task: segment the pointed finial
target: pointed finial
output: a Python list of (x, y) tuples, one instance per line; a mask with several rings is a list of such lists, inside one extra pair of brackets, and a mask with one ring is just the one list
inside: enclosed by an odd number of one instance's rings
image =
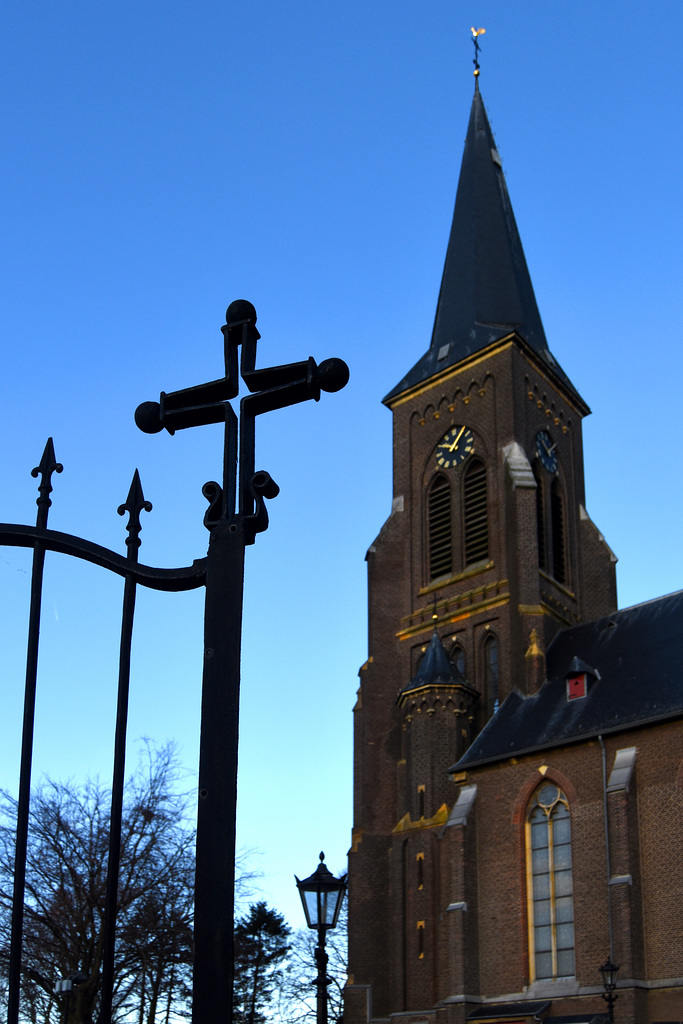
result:
[(475, 56), (473, 62), (475, 66), (474, 75), (475, 79), (478, 79), (480, 72), (479, 63), (478, 59), (480, 48), (478, 40), (478, 37), (486, 32), (485, 28), (479, 28), (471, 27), (475, 52)]
[(30, 472), (35, 479), (41, 474), (41, 481), (39, 485), (39, 497), (36, 502), (38, 508), (36, 525), (41, 528), (46, 528), (49, 508), (52, 503), (48, 495), (52, 492), (51, 477), (54, 472), (60, 473), (64, 470), (62, 464), (56, 462), (53, 440), (50, 436), (45, 446), (39, 465)]
[(129, 534), (126, 540), (128, 560), (137, 561), (138, 550), (141, 544), (139, 534), (141, 530), (140, 513), (143, 509), (149, 513), (152, 509), (152, 503), (145, 500), (141, 485), (139, 474), (137, 468), (134, 473), (126, 502), (120, 505), (117, 510), (119, 515), (124, 515), (127, 510), (129, 514), (129, 519), (126, 528)]
[(531, 631), (529, 639), (529, 646), (524, 656), (529, 658), (533, 657), (542, 656), (543, 651), (540, 645), (538, 633), (535, 627)]
[[(433, 598), (433, 603), (432, 620), (436, 622), (438, 619), (437, 604), (437, 600), (436, 593), (434, 593)], [(436, 624), (435, 626), (435, 632), (436, 630)]]

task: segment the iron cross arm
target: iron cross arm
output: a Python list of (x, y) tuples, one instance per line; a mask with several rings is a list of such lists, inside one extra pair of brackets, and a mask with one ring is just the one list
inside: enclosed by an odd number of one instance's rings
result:
[(343, 360), (334, 358), (323, 361), (319, 366), (311, 356), (306, 360), (283, 365), (256, 369), (256, 345), (260, 336), (255, 326), (256, 312), (252, 304), (244, 300), (237, 300), (227, 309), (226, 324), (222, 329), (225, 341), (225, 376), (218, 380), (170, 393), (161, 392), (159, 403), (145, 402), (138, 407), (135, 414), (136, 423), (144, 432), (155, 433), (165, 429), (172, 434), (178, 429), (222, 422), (226, 419), (225, 404), (238, 395), (237, 348), (242, 347), (240, 374), (250, 393), (242, 402), (243, 411), (252, 416), (312, 399), (318, 402), (321, 391), (334, 392), (341, 390), (348, 381), (349, 371)]

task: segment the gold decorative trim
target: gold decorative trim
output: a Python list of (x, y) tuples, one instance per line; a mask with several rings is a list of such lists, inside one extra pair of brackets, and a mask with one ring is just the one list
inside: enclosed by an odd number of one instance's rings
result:
[(576, 613), (547, 594), (543, 593), (541, 603), (544, 613), (549, 615), (557, 621), (565, 625), (573, 625), (578, 621)]
[(527, 605), (519, 604), (518, 609), (519, 613), (523, 615), (541, 615), (545, 614), (543, 607), (540, 605)]
[(515, 334), (510, 334), (489, 346), (469, 359), (460, 361), (447, 367), (442, 371), (432, 376), (425, 382), (396, 397), (388, 406), (392, 409), (398, 407), (426, 392), (431, 390), (439, 383), (487, 360), (494, 353), (514, 346)]
[(401, 833), (407, 831), (432, 827), (445, 824), (449, 816), (449, 811), (448, 806), (444, 803), (439, 809), (433, 817), (427, 819), (423, 817), (413, 822), (408, 812), (403, 816), (392, 831), (392, 834)]
[(548, 582), (554, 585), (561, 592), (566, 596), (573, 600), (577, 600), (574, 592), (558, 582), (555, 578), (549, 575), (542, 570), (539, 570), (540, 576)]
[[(507, 592), (480, 600), (476, 599), (479, 594), (483, 596), (486, 592), (494, 589), (498, 590), (508, 585), (508, 580), (503, 580), (450, 599), (447, 603), (451, 605), (455, 604), (459, 606), (452, 611), (448, 610), (445, 615), (439, 617), (438, 622), (451, 624), (462, 621), (484, 610), (503, 606), (509, 603), (511, 595)], [(434, 629), (434, 621), (430, 613), (428, 619), (406, 627), (395, 634), (398, 640), (403, 640)], [(403, 619), (422, 618), (424, 613), (420, 611)], [(474, 599), (474, 603), (464, 607), (465, 602)]]
[(481, 574), (496, 567), (492, 559), (484, 564), (471, 568), (452, 576), (439, 580), (424, 587), (418, 590), (418, 596), (424, 596), (444, 587)]
[(540, 646), (537, 630), (534, 628), (531, 630), (529, 646), (525, 654), (526, 658), (538, 657), (543, 655), (543, 651)]
[[(407, 391), (402, 393), (386, 404), (392, 410), (431, 390), (438, 384), (489, 359), (493, 355), (511, 348), (517, 347), (522, 354), (533, 367), (543, 381), (576, 413), (582, 417), (590, 413), (590, 408), (577, 392), (576, 397), (563, 389), (561, 381), (551, 378), (537, 353), (516, 332), (512, 332), (467, 359), (453, 364)], [(562, 427), (563, 432), (567, 433), (567, 427)]]
[(352, 845), (350, 850), (351, 854), (357, 852), (363, 836), (365, 830), (362, 828), (352, 829)]

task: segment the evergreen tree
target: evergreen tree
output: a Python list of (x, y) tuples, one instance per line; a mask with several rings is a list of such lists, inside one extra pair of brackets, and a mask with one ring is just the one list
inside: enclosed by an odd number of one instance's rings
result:
[(276, 986), (282, 978), (280, 967), (289, 950), (289, 938), (291, 931), (283, 916), (262, 901), (250, 906), (248, 913), (235, 923), (235, 967), (233, 1024), (266, 1024), (266, 1011)]

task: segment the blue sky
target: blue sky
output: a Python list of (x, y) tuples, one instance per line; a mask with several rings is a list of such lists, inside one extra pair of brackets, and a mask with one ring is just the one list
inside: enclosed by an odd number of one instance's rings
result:
[[(249, 298), (259, 311), (261, 365), (336, 355), (348, 361), (352, 379), (343, 393), (264, 417), (258, 425), (256, 462), (281, 484), (268, 531), (247, 554), (238, 839), (259, 851), (263, 895), (301, 926), (293, 875), (312, 872), (323, 848), (332, 869), (342, 871), (351, 828), (351, 715), (359, 668), (367, 656), (364, 554), (391, 508), (390, 417), (380, 401), (429, 344), (473, 85), (470, 25), (483, 25), (481, 88), (496, 138), (551, 349), (593, 410), (584, 427), (587, 509), (619, 557), (619, 596), (622, 607), (682, 586), (679, 453), (681, 208), (680, 198), (683, 4), (670, 2), (476, 2), (353, 0), (342, 5), (254, 0), (250, 3), (9, 0), (3, 7), (0, 327), (3, 343), (0, 462), (4, 521), (34, 522), (36, 486), (29, 474), (50, 434), (65, 469), (56, 482), (50, 525), (123, 550), (125, 528), (117, 513), (136, 465), (154, 510), (143, 518), (141, 561), (157, 565), (185, 565), (206, 552), (201, 485), (220, 474), (221, 434), (216, 426), (153, 437), (139, 433), (131, 417), (138, 402), (221, 375), (224, 310), (233, 298)], [(121, 584), (95, 569), (52, 555), (47, 564), (34, 773), (76, 778), (110, 771)], [(129, 757), (139, 736), (177, 740), (191, 786), (198, 742), (202, 596), (140, 593), (134, 645)], [(29, 557), (17, 549), (0, 550), (0, 646), (3, 652), (3, 715), (0, 724), (0, 783), (14, 789), (18, 771)]]

